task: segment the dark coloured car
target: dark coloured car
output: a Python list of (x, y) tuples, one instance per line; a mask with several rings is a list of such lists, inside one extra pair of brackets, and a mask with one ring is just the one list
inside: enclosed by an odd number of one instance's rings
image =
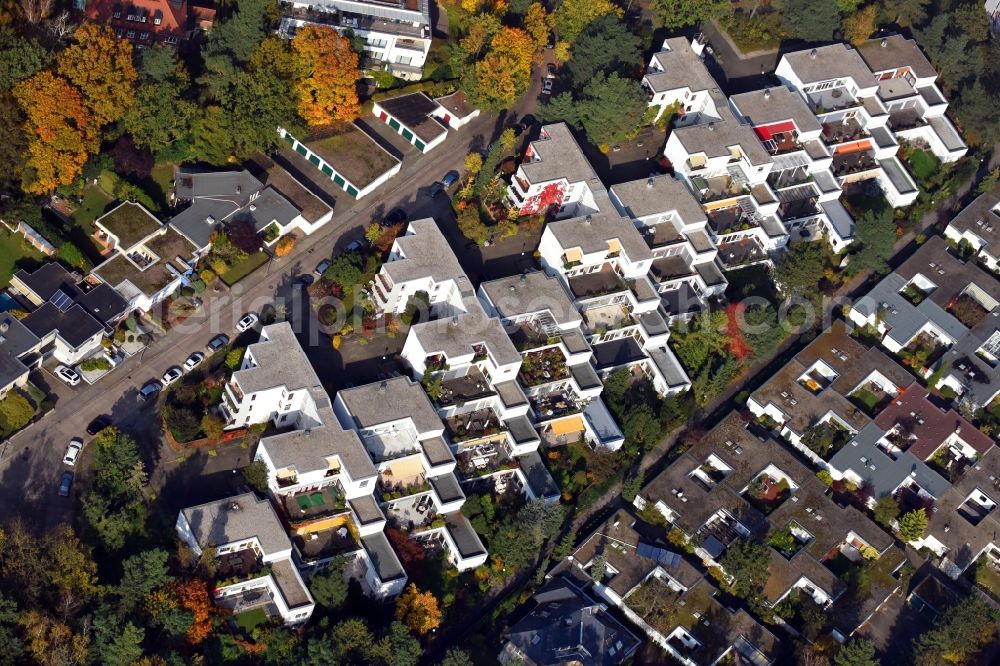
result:
[(146, 402), (154, 398), (159, 393), (162, 388), (162, 385), (159, 380), (154, 379), (146, 383), (139, 391), (137, 396), (140, 401)]
[(323, 259), (316, 267), (314, 272), (318, 275), (322, 275), (327, 269), (331, 264), (331, 259)]
[(429, 196), (433, 198), (438, 196), (445, 191), (445, 186), (440, 182), (435, 182), (429, 187), (428, 192)]
[(207, 347), (210, 352), (215, 352), (225, 346), (229, 343), (229, 337), (225, 334), (219, 334), (210, 340)]
[(443, 177), (441, 183), (446, 189), (452, 187), (459, 180), (460, 176), (458, 172), (454, 170), (451, 170)]
[(530, 114), (526, 114), (513, 128), (515, 136), (519, 136), (526, 131), (527, 131), (534, 125), (536, 121), (534, 116)]
[(308, 274), (304, 274), (297, 277), (293, 284), (293, 288), (300, 289), (308, 287), (314, 282), (314, 277)]
[(107, 417), (102, 415), (94, 418), (86, 428), (87, 435), (94, 436), (111, 425), (111, 420)]
[(401, 208), (397, 207), (390, 211), (383, 221), (384, 226), (390, 226), (401, 223), (404, 223), (408, 221), (408, 214)]
[(557, 69), (555, 63), (548, 63), (546, 66), (547, 73), (549, 77), (555, 77), (557, 73)]
[(72, 472), (67, 471), (62, 474), (59, 487), (59, 495), (63, 497), (67, 497), (69, 496), (74, 476)]

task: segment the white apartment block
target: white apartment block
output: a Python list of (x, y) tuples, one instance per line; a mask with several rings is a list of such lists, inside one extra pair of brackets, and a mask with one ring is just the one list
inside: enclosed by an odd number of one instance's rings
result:
[(371, 292), (379, 311), (383, 314), (400, 314), (406, 310), (407, 305), (417, 292), (425, 292), (433, 316), (445, 316), (465, 310), (464, 300), (474, 297), (473, 289), (458, 261), (433, 218), (410, 221), (405, 233), (395, 240), (388, 257), (371, 284)]
[(604, 191), (604, 187), (564, 122), (542, 126), (538, 140), (531, 142), (525, 152), (524, 159), (512, 178), (506, 194), (510, 203), (518, 208), (520, 215), (544, 214), (553, 207), (556, 211), (556, 217), (561, 218), (596, 213), (600, 208), (594, 197)]
[(986, 193), (981, 195), (956, 215), (947, 226), (944, 232), (946, 238), (958, 244), (968, 244), (976, 253), (980, 261), (993, 272), (1000, 272), (1000, 196), (996, 193)]
[(260, 500), (252, 492), (184, 509), (179, 512), (175, 527), (179, 538), (187, 544), (197, 557), (207, 549), (213, 549), (218, 561), (218, 575), (221, 580), (214, 589), (213, 596), (216, 604), (237, 614), (260, 606), (271, 616), (279, 616), (285, 625), (302, 624), (310, 618), (315, 606), (312, 596), (292, 561), (292, 546), (281, 523), (268, 500)]
[(366, 69), (383, 69), (402, 79), (415, 80), (422, 78), (422, 69), (432, 43), (432, 24), (430, 14), (430, 0), (402, 0), (390, 3), (367, 0), (326, 0), (310, 3), (293, 0), (285, 11), (278, 31), (283, 37), (292, 38), (300, 27), (309, 24), (329, 26), (342, 33), (349, 31), (364, 40), (365, 57), (362, 66)]

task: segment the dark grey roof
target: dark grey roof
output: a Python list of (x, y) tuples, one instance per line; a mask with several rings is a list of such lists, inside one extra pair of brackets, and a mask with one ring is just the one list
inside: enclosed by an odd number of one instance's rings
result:
[(168, 224), (199, 248), (207, 247), (214, 232), (222, 227), (223, 221), (238, 210), (238, 206), (228, 201), (207, 199), (200, 199), (172, 218)]
[(662, 92), (684, 88), (689, 88), (693, 91), (717, 91), (717, 83), (708, 71), (702, 60), (693, 50), (685, 37), (674, 37), (664, 41), (661, 51), (653, 55), (663, 71), (655, 71), (647, 69), (644, 78), (654, 92)]
[[(107, 326), (125, 314), (128, 310), (129, 304), (115, 289), (106, 283), (102, 283), (81, 294), (76, 300), (86, 311), (103, 324)], [(174, 258), (163, 258), (170, 261)]]
[(684, 386), (690, 383), (690, 380), (682, 366), (672, 351), (667, 347), (654, 349), (648, 351), (649, 356), (663, 376), (668, 387), (673, 388)]
[(21, 322), (38, 338), (43, 338), (54, 331), (69, 345), (76, 348), (98, 333), (104, 331), (104, 326), (81, 306), (76, 303), (63, 312), (51, 302), (47, 302), (27, 315)]
[(299, 210), (273, 188), (267, 187), (253, 201), (238, 212), (234, 219), (245, 219), (249, 221), (257, 232), (261, 232), (269, 225), (274, 222), (283, 227), (288, 226), (299, 214)]
[(842, 43), (835, 44), (783, 54), (783, 59), (787, 61), (803, 84), (817, 83), (834, 79), (848, 77), (852, 78), (857, 85), (864, 87), (874, 87), (876, 83), (874, 75), (857, 51)]
[(289, 609), (292, 609), (312, 604), (313, 600), (301, 579), (298, 575), (290, 559), (286, 558), (271, 563), (272, 576)]
[(995, 310), (984, 318), (982, 322), (963, 337), (943, 356), (939, 363), (939, 367), (946, 364), (947, 370), (945, 376), (951, 375), (966, 387), (962, 398), (968, 398), (977, 408), (984, 407), (991, 402), (1000, 390), (1000, 367), (995, 367), (979, 356), (978, 351), (991, 336), (1000, 333), (1000, 311)]
[(365, 495), (348, 500), (348, 503), (361, 525), (366, 525), (385, 520), (385, 517), (373, 495)]
[(545, 499), (559, 498), (560, 494), (560, 489), (551, 476), (537, 451), (533, 451), (517, 458), (518, 464), (536, 498)]
[(383, 532), (378, 532), (374, 534), (362, 537), (361, 542), (378, 577), (384, 583), (406, 577), (405, 571)]
[(519, 444), (539, 440), (538, 434), (528, 418), (524, 415), (506, 418), (504, 422), (508, 429), (509, 434), (513, 437), (514, 441)]
[(727, 107), (720, 110), (720, 119), (674, 129), (675, 135), (690, 154), (703, 153), (709, 158), (729, 155), (731, 147), (738, 146), (751, 165), (764, 165), (771, 161), (770, 155), (764, 148), (751, 126), (738, 121)]
[(541, 271), (536, 271), (504, 278), (483, 282), (481, 288), (501, 318), (514, 318), (520, 315), (532, 314), (537, 312), (548, 311), (558, 325), (578, 325), (582, 320), (571, 299), (562, 281)]
[(602, 188), (600, 181), (569, 129), (564, 122), (542, 126), (540, 138), (531, 142), (532, 160), (521, 163), (520, 169), (531, 183), (541, 183), (565, 178), (569, 183), (583, 182), (591, 184), (596, 180), (596, 186)]
[(989, 253), (994, 256), (1000, 256), (1000, 213), (997, 208), (1000, 204), (1000, 194), (994, 193), (985, 193), (978, 197), (955, 216), (948, 225), (962, 232), (968, 232), (980, 238), (984, 242)]
[(35, 347), (39, 342), (39, 338), (14, 317), (8, 313), (4, 312), (0, 314), (0, 389), (21, 378), (29, 369), (18, 359)]
[(598, 370), (603, 370), (617, 367), (645, 359), (646, 355), (636, 340), (631, 335), (622, 338), (598, 344), (592, 346), (594, 357), (594, 363)]
[(446, 528), (463, 558), (467, 558), (485, 554), (486, 550), (477, 534), (465, 516), (459, 512), (453, 512), (444, 516)]
[(703, 303), (700, 296), (687, 282), (683, 282), (677, 288), (668, 290), (660, 293), (662, 307), (668, 316), (673, 317), (693, 313), (697, 313), (703, 309)]
[(914, 40), (905, 38), (901, 35), (891, 35), (887, 37), (870, 39), (858, 47), (858, 52), (873, 72), (880, 72), (898, 69), (904, 67), (910, 67), (918, 78), (937, 77), (937, 72)]
[(41, 300), (46, 301), (60, 288), (72, 296), (77, 291), (75, 285), (77, 281), (73, 275), (60, 264), (54, 261), (49, 261), (40, 266), (32, 272), (22, 269), (15, 272), (14, 277), (30, 290)]
[(182, 511), (194, 538), (201, 548), (214, 547), (257, 537), (265, 556), (290, 549), (291, 544), (281, 523), (268, 500), (259, 500), (252, 492), (184, 509)]
[(830, 201), (820, 202), (819, 205), (821, 209), (826, 215), (837, 234), (843, 239), (848, 239), (853, 238), (855, 226), (854, 220), (838, 198)]
[(398, 377), (387, 380), (341, 390), (338, 395), (347, 408), (357, 428), (365, 429), (411, 417), (418, 432), (423, 433), (444, 429), (442, 423), (421, 385), (414, 382), (407, 377)]
[(394, 117), (404, 126), (409, 129), (422, 141), (431, 142), (447, 132), (446, 128), (430, 115), (440, 108), (439, 104), (422, 92), (416, 92), (378, 101), (377, 104)]
[(549, 665), (574, 663), (583, 666), (614, 666), (628, 659), (640, 645), (640, 640), (584, 592), (564, 578), (554, 578), (533, 596), (537, 605), (506, 633), (506, 639), (534, 664)]
[(428, 481), (441, 500), (446, 503), (466, 498), (454, 474), (449, 472), (445, 474), (433, 477), (427, 477)]
[[(941, 497), (950, 486), (949, 482), (934, 471), (909, 451), (901, 452), (894, 461), (877, 446), (877, 442), (886, 432), (873, 422), (867, 425), (846, 445), (841, 448), (829, 461), (831, 466), (839, 471), (853, 470), (871, 489), (874, 496), (879, 497), (893, 492), (902, 484), (909, 479), (915, 482), (925, 491), (935, 497)], [(861, 462), (863, 457), (868, 463)]]
[(738, 94), (730, 97), (730, 102), (735, 108), (736, 112), (742, 116), (753, 126), (767, 125), (787, 121), (793, 121), (800, 132), (820, 131), (821, 126), (817, 118), (805, 103), (800, 95), (783, 86)]
[(620, 212), (634, 219), (642, 218), (674, 210), (685, 225), (693, 225), (707, 220), (704, 210), (685, 183), (681, 180), (668, 175), (658, 175), (614, 185), (610, 189), (613, 196), (621, 205)]
[(581, 389), (586, 389), (601, 386), (600, 378), (594, 370), (593, 366), (588, 363), (583, 363), (569, 366), (570, 373)]
[[(227, 219), (249, 203), (252, 196), (265, 186), (247, 170), (206, 172), (178, 169), (175, 173), (175, 194), (178, 200), (190, 202), (189, 206), (170, 220), (171, 225), (199, 248), (207, 246), (213, 232)], [(275, 207), (265, 204), (265, 211)], [(215, 222), (207, 222), (210, 217)]]
[(904, 345), (929, 321), (956, 340), (964, 336), (967, 330), (962, 323), (928, 297), (915, 306), (899, 292), (908, 283), (907, 279), (897, 273), (891, 273), (882, 280), (866, 295), (857, 301), (852, 307), (868, 318), (877, 313), (889, 328), (886, 336), (891, 338), (899, 344)]

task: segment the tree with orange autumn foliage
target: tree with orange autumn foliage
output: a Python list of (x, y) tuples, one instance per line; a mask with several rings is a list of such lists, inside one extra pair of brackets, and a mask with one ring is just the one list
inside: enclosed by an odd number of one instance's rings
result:
[(274, 250), (274, 254), (278, 257), (283, 257), (289, 254), (294, 249), (295, 243), (294, 237), (290, 236), (285, 236), (276, 243)]
[(64, 79), (44, 70), (17, 84), (13, 89), (14, 97), (26, 114), (25, 131), (29, 138), (26, 161), (23, 172), (22, 189), (31, 194), (45, 194), (59, 186), (71, 183), (78, 177), (90, 151), (97, 148), (98, 141), (97, 132), (88, 115), (81, 95)]
[(181, 607), (192, 614), (193, 620), (187, 632), (187, 637), (190, 643), (194, 645), (201, 644), (211, 633), (213, 627), (211, 617), (215, 609), (206, 584), (203, 580), (192, 579), (186, 581), (176, 580), (172, 586)]
[(441, 614), (436, 597), (430, 592), (421, 592), (415, 585), (411, 583), (397, 601), (395, 614), (395, 618), (404, 623), (414, 632), (419, 635), (425, 635), (440, 625), (441, 621)]
[(350, 41), (328, 26), (307, 25), (299, 29), (291, 44), (298, 76), (293, 88), (298, 96), (298, 114), (310, 125), (326, 125), (336, 121), (353, 121), (360, 113), (360, 105), (356, 90), (356, 84), (359, 77), (359, 56), (352, 50)]
[(132, 45), (128, 40), (118, 39), (111, 28), (85, 22), (74, 34), (74, 42), (57, 56), (56, 71), (79, 90), (92, 123), (98, 127), (120, 120), (133, 101), (137, 73), (132, 60)]
[(535, 43), (536, 50), (544, 47), (548, 41), (550, 33), (554, 25), (554, 16), (548, 13), (542, 3), (538, 2), (533, 2), (528, 8), (523, 21), (524, 27)]
[(521, 28), (503, 27), (492, 37), (487, 53), (471, 67), (466, 68), (463, 83), (463, 88), (473, 104), (478, 107), (497, 110), (511, 107), (528, 88), (531, 78), (531, 67), (536, 48), (535, 40)]

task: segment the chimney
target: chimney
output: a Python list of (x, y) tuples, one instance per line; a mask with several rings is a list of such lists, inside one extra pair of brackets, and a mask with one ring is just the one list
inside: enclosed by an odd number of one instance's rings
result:
[(880, 46), (883, 48), (887, 47), (888, 41), (886, 38), (883, 38), (880, 43)]
[(770, 89), (766, 88), (763, 93), (765, 99), (770, 99), (771, 95)]
[(811, 59), (815, 59), (817, 55), (817, 51), (814, 47), (810, 52), (810, 57)]

